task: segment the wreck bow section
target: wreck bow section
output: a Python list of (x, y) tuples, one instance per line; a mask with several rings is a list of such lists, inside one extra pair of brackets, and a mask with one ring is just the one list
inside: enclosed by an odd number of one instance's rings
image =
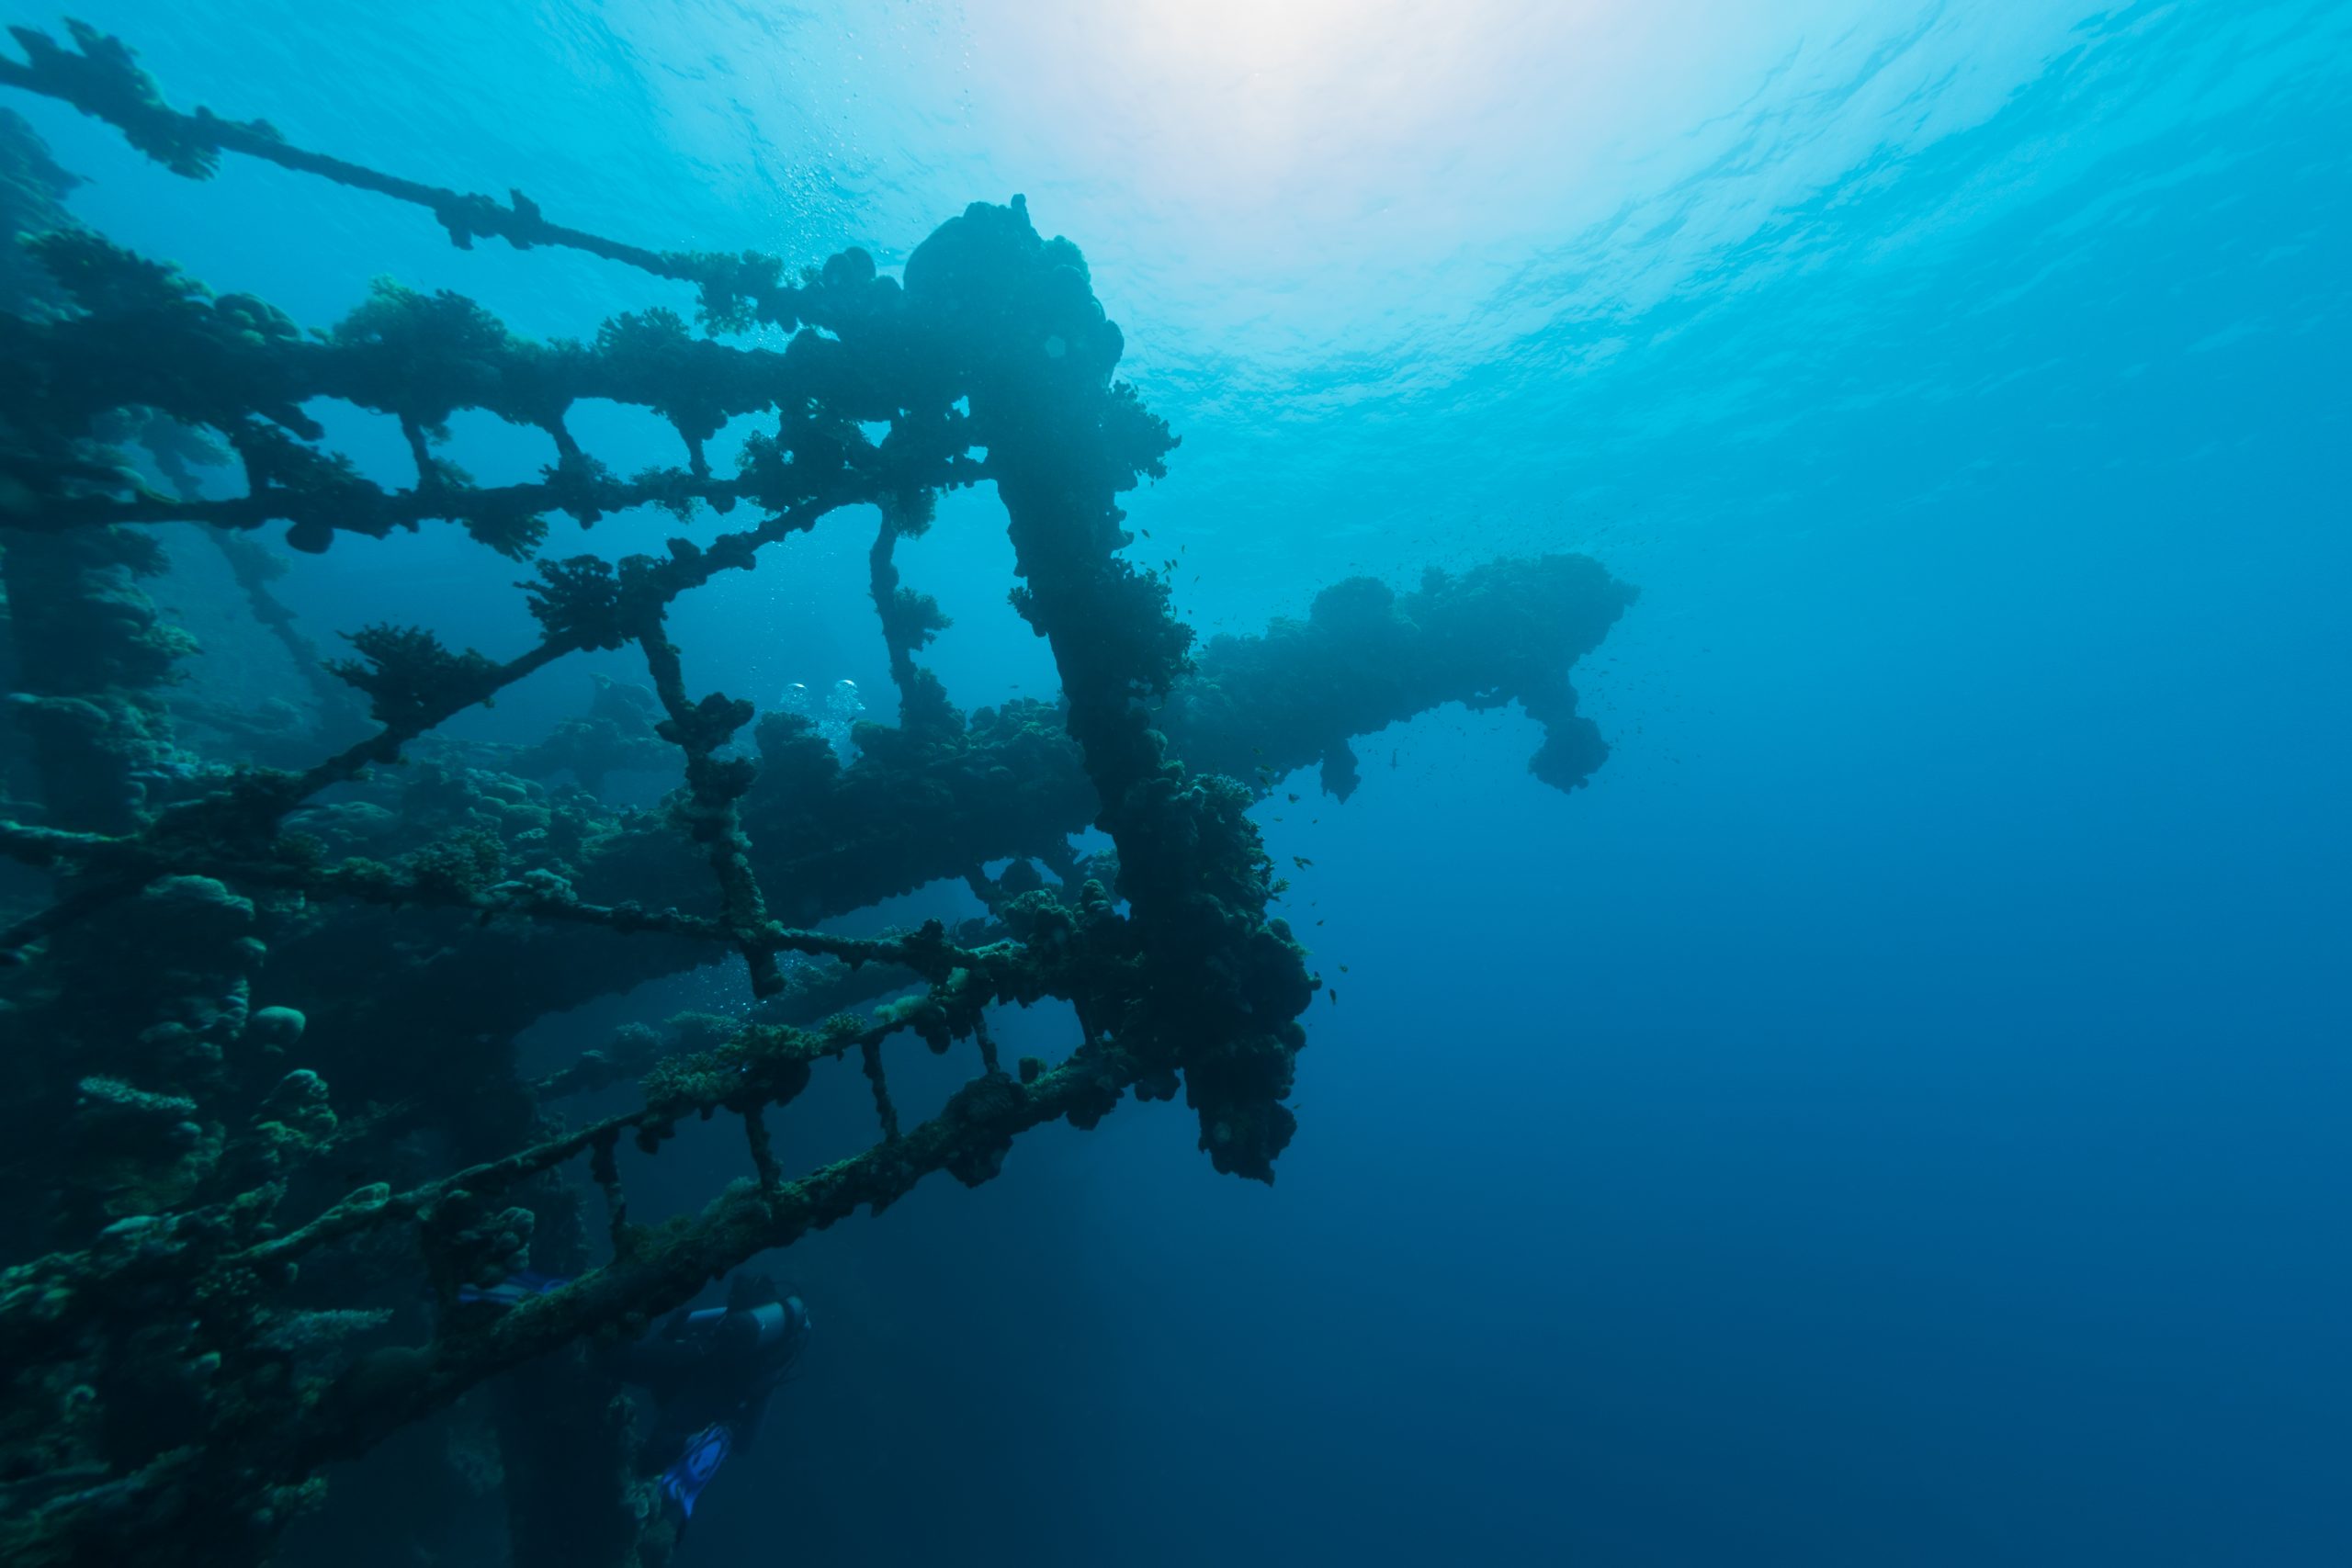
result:
[[(544, 1396), (604, 1408), (582, 1342), (644, 1324), (757, 1253), (899, 1197), (932, 1171), (985, 1182), (1023, 1132), (1055, 1119), (1090, 1127), (1125, 1097), (1186, 1100), (1216, 1169), (1268, 1181), (1297, 1123), (1285, 1103), (1317, 982), (1248, 809), (1276, 777), (1312, 763), (1342, 799), (1356, 783), (1350, 740), (1444, 703), (1521, 704), (1546, 730), (1531, 768), (1565, 790), (1606, 756), (1566, 678), (1633, 596), (1581, 557), (1496, 562), (1400, 593), (1361, 579), (1326, 588), (1306, 618), (1196, 649), (1161, 576), (1130, 563), (1118, 496), (1162, 472), (1175, 438), (1115, 372), (1124, 347), (1074, 244), (1038, 234), (1023, 203), (974, 205), (917, 246), (896, 279), (858, 249), (794, 273), (772, 255), (656, 251), (552, 222), (526, 197), (472, 197), (294, 146), (265, 123), (174, 110), (119, 41), (75, 26), (66, 42), (21, 28), (0, 80), (110, 121), (145, 153), (192, 179), (248, 156), (417, 205), (456, 242), (571, 246), (697, 289), (701, 330), (659, 308), (615, 316), (587, 342), (526, 340), (469, 299), (383, 284), (344, 321), (307, 332), (262, 299), (210, 290), (72, 221), (69, 182), (14, 116), (0, 118), (0, 217), (20, 246), (0, 263), (0, 573), (8, 723), (0, 734), (3, 1163), (21, 1201), (0, 1224), (0, 1553), (24, 1563), (255, 1562), (322, 1490), (321, 1472), (417, 1423), (489, 1420), (524, 1552), (574, 1563), (661, 1562), (672, 1544), (628, 1466), (626, 1427), (587, 1418), (554, 1437), (478, 1413), (474, 1392), (523, 1367)], [(849, 761), (807, 722), (701, 686), (670, 622), (681, 600), (848, 510), (877, 518), (870, 583), (898, 693), (897, 723), (859, 725)], [(464, 528), (527, 601), (537, 639), (485, 654), (402, 624), (351, 628), (345, 655), (322, 660), (272, 587), (270, 534), (298, 551), (349, 548), (427, 525)], [(945, 619), (895, 564), (944, 491), (988, 483), (1002, 500), (1018, 564), (1012, 605), (1052, 647), (1062, 696), (960, 713), (921, 656)], [(198, 742), (175, 719), (174, 675), (198, 650), (141, 586), (165, 567), (155, 525), (204, 525), (260, 627), (306, 672), (304, 721), (265, 733), (215, 714)], [(732, 954), (753, 993), (747, 1015), (637, 1028), (544, 1079), (518, 1076), (513, 1038), (549, 1011)], [(630, 652), (644, 672), (538, 743), (486, 753), (436, 741), (437, 727), (524, 677), (588, 649)], [(745, 1176), (684, 1222), (633, 1223), (616, 1154), (624, 1141), (655, 1153), (691, 1118), (740, 1125)], [(880, 1135), (857, 1157), (796, 1176), (766, 1118), (842, 1058), (869, 1082)], [(590, 397), (648, 407), (677, 430), (679, 462), (624, 478), (580, 445), (566, 415)], [(544, 434), (549, 461), (535, 481), (485, 487), (440, 455), (448, 419), (472, 409)], [(901, 1125), (884, 1050), (903, 1036), (976, 1054), (978, 1070), (934, 1118)], [(327, 447), (305, 403), (334, 397), (397, 420), (414, 474), (387, 486)], [(824, 922), (942, 877), (965, 879), (987, 914), (870, 940), (832, 935)], [(988, 1010), (1049, 998), (1070, 1003), (1081, 1035), (1062, 1063), (999, 1061)], [(543, 558), (550, 513), (670, 525), (647, 553)], [(684, 780), (658, 811), (620, 809), (595, 793), (605, 772), (653, 762)], [(451, 1309), (527, 1263), (575, 1280), (498, 1315)], [(635, 1110), (567, 1122), (566, 1097), (629, 1082)], [(727, 473), (706, 446), (742, 415), (767, 422)], [(598, 1476), (596, 1501), (550, 1507), (545, 1476)], [(780, 351), (723, 342), (752, 325), (788, 333)], [(1081, 857), (1071, 836), (1091, 825), (1113, 848)]]

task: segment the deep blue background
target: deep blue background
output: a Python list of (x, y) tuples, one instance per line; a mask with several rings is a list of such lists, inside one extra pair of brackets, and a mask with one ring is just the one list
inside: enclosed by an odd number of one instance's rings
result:
[[(2347, 391), (2352, 6), (2323, 4), (1659, 6), (1304, 8), (1295, 34), (1236, 6), (1132, 6), (1167, 34), (1038, 7), (463, 5), (369, 7), (110, 0), (81, 11), (140, 42), (175, 101), (270, 118), (304, 142), (472, 189), (523, 185), (558, 218), (646, 243), (876, 249), (888, 265), (964, 200), (1028, 191), (1039, 223), (1086, 246), (1144, 390), (1187, 440), (1136, 518), (1198, 567), (1181, 606), (1205, 627), (1255, 626), (1336, 576), (1546, 548), (1589, 548), (1645, 592), (1580, 682), (1617, 755), (1572, 799), (1533, 783), (1522, 716), (1442, 712), (1366, 742), (1363, 792), (1262, 812), (1276, 857), (1311, 855), (1290, 897), (1342, 999), (1310, 1013), (1297, 1139), (1272, 1191), (1214, 1178), (1177, 1110), (1125, 1107), (1092, 1135), (1042, 1132), (980, 1192), (939, 1186), (791, 1254), (820, 1334), (766, 1441), (708, 1495), (696, 1562), (2332, 1564), (2352, 1561), (2351, 1164)], [(78, 206), (120, 237), (323, 323), (379, 272), (477, 294), (526, 332), (566, 333), (676, 291), (570, 256), (448, 250), (422, 215), (252, 166), (191, 186), (51, 107), (17, 104), (93, 182)], [(767, 699), (787, 680), (885, 682), (863, 594), (864, 525), (845, 522), (700, 601), (681, 624), (693, 679)], [(503, 565), (446, 531), (305, 561), (295, 582), (322, 635), (390, 614), (506, 652), (527, 632)], [(959, 701), (1050, 684), (1050, 665), (1002, 604), (1010, 555), (984, 495), (901, 558), (959, 617), (939, 657)], [(576, 660), (469, 724), (519, 737), (581, 700)], [(786, 1127), (787, 1145), (821, 1157), (861, 1131), (850, 1074)], [(619, 468), (673, 457), (660, 431), (617, 413), (580, 432)], [(549, 455), (482, 420), (459, 443), (484, 478), (526, 473)], [(663, 1167), (678, 1202), (740, 1171), (718, 1147)], [(556, 547), (638, 548), (655, 525), (623, 519)], [(338, 429), (399, 479), (398, 444), (353, 416)], [(1012, 1026), (1029, 1049), (1066, 1050), (1067, 1021), (1040, 1013)], [(722, 974), (631, 1004), (731, 998)], [(550, 1025), (543, 1050), (592, 1042), (603, 1015)]]

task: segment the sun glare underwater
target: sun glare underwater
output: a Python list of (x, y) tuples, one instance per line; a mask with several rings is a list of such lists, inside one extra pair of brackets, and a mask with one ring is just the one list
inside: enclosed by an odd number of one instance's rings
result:
[(8, 5), (0, 91), (0, 1562), (357, 1568), (1378, 1563), (2331, 1568), (2352, 1561), (2352, 6), (2338, 0), (1117, 0), (85, 1)]

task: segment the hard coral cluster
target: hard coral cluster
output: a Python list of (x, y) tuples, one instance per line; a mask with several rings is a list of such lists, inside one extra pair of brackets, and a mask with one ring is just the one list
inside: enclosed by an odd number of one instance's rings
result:
[[(1447, 702), (1519, 703), (1544, 724), (1538, 774), (1564, 789), (1606, 754), (1566, 682), (1632, 593), (1581, 559), (1497, 562), (1407, 593), (1360, 579), (1328, 588), (1304, 619), (1197, 652), (1163, 581), (1125, 559), (1119, 496), (1162, 474), (1174, 436), (1114, 378), (1124, 344), (1069, 242), (1045, 238), (1019, 199), (973, 206), (928, 237), (895, 279), (863, 250), (796, 271), (760, 254), (664, 253), (552, 223), (522, 194), (469, 197), (296, 147), (263, 123), (175, 110), (119, 41), (19, 29), (0, 84), (45, 94), (109, 122), (176, 172), (201, 179), (229, 153), (268, 161), (426, 209), (458, 244), (567, 245), (695, 285), (707, 334), (763, 324), (788, 334), (780, 351), (701, 335), (654, 309), (615, 316), (585, 342), (520, 339), (475, 302), (382, 283), (357, 310), (308, 333), (263, 300), (224, 296), (78, 227), (60, 205), (67, 183), (13, 119), (0, 119), (0, 213), (38, 270), (0, 271), (0, 583), (13, 724), (0, 735), (0, 1164), (44, 1201), (0, 1215), (0, 1550), (11, 1562), (254, 1562), (322, 1493), (323, 1470), (409, 1427), (436, 1435), (430, 1465), (405, 1448), (402, 1487), (454, 1498), (501, 1491), (519, 1561), (651, 1564), (673, 1545), (583, 1343), (639, 1330), (765, 1247), (783, 1247), (861, 1208), (878, 1211), (930, 1173), (994, 1177), (1020, 1135), (1050, 1120), (1090, 1128), (1131, 1091), (1146, 1101), (1184, 1095), (1216, 1168), (1267, 1180), (1297, 1124), (1286, 1102), (1317, 979), (1273, 902), (1280, 889), (1250, 809), (1283, 773), (1318, 762), (1332, 793), (1354, 788), (1353, 739)], [(898, 694), (896, 724), (860, 722), (844, 738), (694, 684), (669, 616), (678, 600), (848, 506), (879, 512), (869, 584)], [(650, 508), (677, 525), (657, 550), (537, 561), (519, 585), (538, 640), (503, 659), (379, 624), (348, 634), (348, 656), (316, 658), (251, 535), (273, 522), (298, 550), (451, 519), (505, 558), (532, 558), (562, 510), (582, 523)], [(929, 527), (944, 488), (994, 481), (1020, 578), (1012, 600), (1049, 644), (1063, 689), (1056, 700), (958, 712), (921, 658), (947, 620), (901, 578), (895, 546)], [(175, 735), (175, 668), (196, 650), (137, 585), (164, 564), (146, 525), (188, 521), (237, 538), (227, 554), (255, 619), (308, 669), (310, 728), (205, 727), (234, 744), (198, 751)], [(606, 1047), (534, 1080), (517, 1071), (516, 1037), (543, 1017), (732, 953), (757, 1000), (742, 1016), (623, 1028)], [(585, 712), (530, 746), (436, 742), (432, 731), (459, 712), (581, 649), (629, 650), (644, 682), (599, 678)], [(740, 1124), (747, 1178), (675, 1222), (632, 1221), (619, 1151), (660, 1152), (683, 1124)], [(874, 1099), (879, 1138), (860, 1156), (795, 1176), (765, 1122), (830, 1063), (854, 1057)], [(545, 434), (550, 458), (537, 482), (484, 488), (436, 453), (450, 417), (481, 409)], [(682, 461), (623, 480), (580, 446), (567, 414), (584, 397), (651, 410), (676, 430)], [(393, 416), (407, 438), (413, 475), (384, 487), (321, 439), (302, 407), (332, 395)], [(980, 1069), (936, 1116), (907, 1126), (890, 1089), (889, 1050), (902, 1034)], [(1006, 1069), (986, 1026), (990, 1008), (1060, 998), (1080, 1038), (1064, 1060)], [(833, 918), (959, 877), (986, 913), (854, 940), (826, 929)], [(467, 1312), (469, 1292), (526, 1267), (575, 1279), (509, 1314)], [(656, 807), (628, 808), (603, 794), (614, 773), (657, 773), (674, 786)], [(713, 472), (707, 440), (730, 418), (758, 414), (736, 473)], [(571, 1097), (634, 1084), (636, 1103), (594, 1119), (568, 1117)], [(209, 500), (195, 471), (217, 455), (243, 491)], [(514, 1397), (582, 1414), (556, 1425), (506, 1416)], [(1090, 827), (1112, 846), (1086, 856), (1071, 839)]]

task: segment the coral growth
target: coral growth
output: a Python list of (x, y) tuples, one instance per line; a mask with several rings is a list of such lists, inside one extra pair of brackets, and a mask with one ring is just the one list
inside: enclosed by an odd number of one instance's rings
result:
[[(0, 854), (9, 865), (1, 1158), (27, 1202), (0, 1223), (0, 1553), (23, 1563), (255, 1562), (322, 1489), (322, 1472), (413, 1427), (440, 1433), (447, 1492), (496, 1493), (548, 1561), (653, 1563), (669, 1551), (583, 1341), (636, 1331), (758, 1252), (899, 1198), (931, 1171), (986, 1182), (1029, 1128), (1183, 1094), (1215, 1168), (1268, 1181), (1298, 1124), (1286, 1102), (1318, 976), (1273, 906), (1279, 885), (1249, 810), (1275, 777), (1316, 762), (1334, 795), (1355, 787), (1351, 739), (1446, 702), (1520, 703), (1547, 731), (1532, 768), (1566, 789), (1606, 755), (1566, 679), (1632, 596), (1581, 558), (1499, 561), (1401, 593), (1363, 579), (1325, 589), (1306, 618), (1195, 648), (1159, 577), (1128, 564), (1120, 495), (1163, 471), (1175, 437), (1114, 375), (1124, 348), (1075, 244), (1038, 234), (1023, 202), (975, 204), (924, 240), (895, 279), (857, 249), (792, 274), (776, 257), (657, 252), (551, 223), (528, 198), (469, 197), (295, 147), (265, 124), (174, 110), (120, 43), (77, 25), (66, 44), (21, 28), (0, 83), (70, 102), (189, 178), (251, 156), (426, 208), (455, 241), (571, 246), (700, 288), (704, 335), (662, 310), (618, 315), (584, 342), (523, 340), (472, 300), (386, 283), (341, 323), (309, 333), (261, 299), (222, 295), (74, 224), (60, 204), (68, 183), (14, 119), (0, 119), (0, 211), (33, 265), (0, 271), (0, 562), (12, 724), (0, 754)], [(897, 724), (858, 723), (847, 755), (805, 719), (701, 688), (669, 625), (677, 602), (845, 507), (878, 509), (869, 582), (898, 694)], [(538, 639), (501, 658), (397, 624), (352, 630), (346, 655), (322, 662), (274, 596), (264, 525), (307, 552), (443, 520), (514, 561)], [(306, 665), (315, 725), (261, 754), (197, 754), (175, 740), (168, 690), (194, 647), (138, 586), (164, 565), (150, 524), (212, 528), (259, 626)], [(1012, 604), (1052, 649), (1061, 695), (961, 714), (921, 658), (947, 618), (899, 572), (895, 545), (931, 527), (938, 492), (989, 480), (1004, 504), (1020, 580)], [(732, 953), (759, 1000), (747, 1016), (641, 1026), (536, 1082), (517, 1073), (514, 1037), (544, 1015)], [(600, 678), (584, 713), (529, 747), (430, 750), (433, 730), (582, 649), (632, 652), (645, 682)], [(688, 1218), (652, 1228), (629, 1219), (619, 1145), (658, 1153), (686, 1122), (740, 1122), (747, 1176)], [(793, 1176), (763, 1120), (848, 1057), (870, 1084), (879, 1138), (855, 1157)], [(621, 479), (572, 438), (567, 412), (589, 397), (647, 407), (677, 430), (683, 462)], [(435, 452), (452, 415), (473, 409), (543, 434), (549, 458), (536, 482), (483, 487)], [(393, 416), (414, 464), (404, 489), (367, 478), (301, 410), (325, 395)], [(824, 923), (940, 878), (963, 878), (989, 912), (961, 925), (846, 939)], [(906, 1125), (890, 1090), (890, 1051), (909, 1033), (937, 1053), (971, 1042), (980, 1070), (930, 1119)], [(1082, 1033), (1065, 1061), (1000, 1065), (986, 1010), (1053, 998), (1072, 1004)], [(649, 506), (674, 525), (657, 552), (536, 560), (552, 511), (585, 525)], [(577, 1278), (499, 1315), (458, 1312), (460, 1293), (528, 1266)], [(608, 774), (652, 770), (677, 784), (656, 810), (602, 798)], [(636, 1108), (574, 1124), (558, 1109), (571, 1095), (634, 1083)], [(715, 473), (705, 446), (728, 419), (763, 418), (735, 473)], [(243, 492), (206, 497), (188, 476), (214, 452), (235, 468)], [(507, 1420), (516, 1377), (570, 1423)], [(757, 324), (788, 334), (781, 350), (734, 346), (716, 335)], [(1113, 848), (1081, 859), (1071, 835), (1092, 826)]]

